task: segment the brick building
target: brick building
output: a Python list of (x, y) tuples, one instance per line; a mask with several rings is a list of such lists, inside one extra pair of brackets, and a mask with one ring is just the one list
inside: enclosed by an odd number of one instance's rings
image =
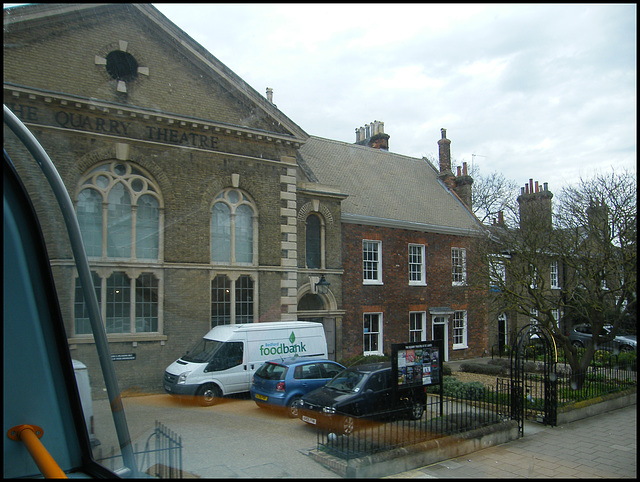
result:
[[(110, 347), (121, 390), (161, 390), (163, 370), (214, 325), (299, 319), (323, 322), (331, 358), (342, 359), (357, 353), (389, 353), (391, 343), (437, 337), (448, 339), (448, 359), (481, 355), (487, 345), (485, 305), (481, 294), (466, 284), (466, 266), (482, 228), (461, 200), (470, 205), (470, 177), (451, 173), (448, 138), (441, 138), (440, 172), (427, 161), (387, 152), (389, 137), (380, 122), (361, 132), (356, 145), (311, 137), (272, 104), (272, 90), (261, 95), (149, 4), (41, 4), (4, 9), (4, 102), (27, 125), (52, 158), (76, 206)], [(52, 264), (72, 356), (87, 364), (94, 388), (101, 389), (100, 370), (71, 252), (51, 252)], [(47, 214), (53, 196), (44, 191), (36, 202), (45, 234), (60, 231), (61, 220)], [(36, 172), (19, 173), (28, 181)]]
[[(531, 309), (528, 315), (513, 305), (513, 301), (506, 299), (502, 293), (503, 288), (513, 291), (529, 287), (540, 291), (546, 300), (557, 300), (559, 306), (552, 310), (552, 315), (562, 332), (567, 331), (560, 325), (563, 314), (561, 306), (562, 287), (564, 283), (565, 268), (560, 254), (551, 252), (551, 235), (553, 228), (552, 194), (547, 185), (531, 180), (521, 188), (521, 193), (517, 199), (519, 208), (518, 217), (519, 225), (510, 231), (504, 224), (504, 218), (501, 212), (491, 227), (498, 242), (493, 247), (493, 253), (489, 268), (490, 274), (490, 290), (489, 343), (493, 350), (501, 351), (513, 344), (520, 329), (529, 323), (538, 323), (540, 314), (535, 309)], [(521, 246), (525, 254), (517, 251), (516, 246)], [(535, 258), (531, 258), (531, 252), (539, 253)]]
[(483, 355), (487, 347), (487, 319), (486, 290), (469, 281), (476, 264), (471, 262), (484, 229), (466, 206), (471, 204), (470, 187), (472, 181), (465, 170), (454, 177), (451, 168), (450, 143), (443, 128), (439, 142), (439, 171), (427, 159), (418, 159), (388, 152), (389, 135), (384, 133), (384, 124), (377, 121), (356, 131), (356, 144), (351, 144), (311, 136), (299, 150), (299, 163), (312, 179), (337, 188), (349, 196), (342, 202), (343, 307), (345, 311), (341, 335), (344, 357), (365, 354), (391, 354), (391, 344), (422, 340), (445, 339), (445, 360), (460, 359)]

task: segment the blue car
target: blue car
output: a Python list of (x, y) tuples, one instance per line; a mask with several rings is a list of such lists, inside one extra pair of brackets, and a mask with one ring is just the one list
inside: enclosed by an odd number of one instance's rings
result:
[(286, 409), (288, 416), (294, 418), (298, 417), (298, 400), (307, 393), (315, 389), (323, 386), (345, 368), (338, 363), (327, 359), (318, 359), (298, 357), (284, 359), (265, 362), (255, 373), (250, 391), (251, 397), (260, 408), (275, 408)]

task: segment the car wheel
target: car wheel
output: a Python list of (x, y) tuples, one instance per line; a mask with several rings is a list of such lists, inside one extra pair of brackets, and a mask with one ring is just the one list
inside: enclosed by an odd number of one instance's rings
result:
[(584, 347), (582, 343), (579, 341), (576, 340), (572, 342), (572, 345), (576, 348), (582, 348)]
[(200, 387), (196, 393), (196, 395), (198, 402), (201, 406), (212, 406), (216, 404), (222, 395), (220, 388), (214, 384), (205, 384)]
[(412, 404), (412, 408), (411, 412), (410, 417), (413, 420), (418, 420), (423, 417), (421, 416), (424, 414), (425, 408), (424, 403), (422, 403), (418, 401), (414, 401)]
[(300, 397), (293, 397), (291, 401), (288, 404), (286, 408), (287, 415), (291, 418), (298, 418), (299, 414), (299, 407), (298, 402), (300, 401)]
[(350, 435), (355, 429), (355, 420), (352, 416), (347, 416), (342, 419), (341, 424), (341, 430), (342, 434), (346, 435)]
[(620, 348), (620, 352), (629, 352), (633, 351), (633, 348), (631, 346), (627, 345), (622, 345)]

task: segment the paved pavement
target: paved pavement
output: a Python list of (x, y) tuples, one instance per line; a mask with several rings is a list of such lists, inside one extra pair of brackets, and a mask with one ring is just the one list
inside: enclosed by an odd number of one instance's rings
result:
[(413, 470), (397, 474), (386, 478), (589, 478), (637, 478), (637, 406), (634, 405), (555, 427), (544, 426), (534, 422), (525, 422), (523, 438), (503, 444)]

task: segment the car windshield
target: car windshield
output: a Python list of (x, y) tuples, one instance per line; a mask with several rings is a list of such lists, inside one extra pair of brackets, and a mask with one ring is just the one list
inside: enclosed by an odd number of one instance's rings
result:
[(288, 367), (272, 362), (268, 362), (263, 365), (256, 371), (255, 376), (268, 380), (282, 380), (285, 378), (288, 368)]
[(199, 363), (207, 363), (211, 362), (218, 351), (224, 344), (222, 341), (212, 340), (204, 338), (197, 342), (193, 349), (188, 352), (181, 359), (185, 361)]
[(360, 390), (360, 386), (365, 374), (362, 372), (350, 369), (345, 369), (326, 384), (328, 388), (341, 391), (356, 392)]

